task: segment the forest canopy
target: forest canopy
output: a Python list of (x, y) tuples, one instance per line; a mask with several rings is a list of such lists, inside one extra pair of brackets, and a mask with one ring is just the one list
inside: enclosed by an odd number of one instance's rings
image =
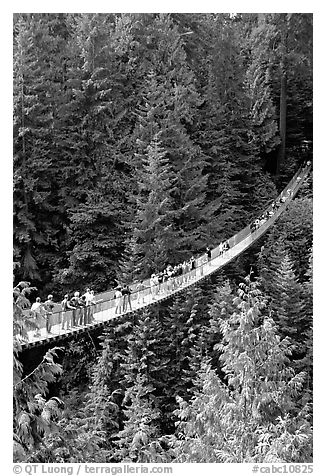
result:
[(51, 292), (59, 303), (65, 294), (91, 286), (97, 293), (115, 287), (118, 282), (129, 284), (202, 253), (248, 225), (273, 200), (305, 161), (312, 160), (312, 14), (138, 13), (16, 13), (13, 24), (13, 95), (14, 313), (14, 460), (18, 462), (167, 463), (312, 462), (312, 178), (305, 180), (297, 197), (263, 238), (219, 273), (173, 298), (115, 322), (110, 321), (101, 335), (74, 337), (40, 355), (22, 351), (21, 340), (36, 325), (25, 313), (36, 296), (45, 297)]
[[(312, 14), (138, 14), (14, 14), (14, 279), (30, 281), (45, 292), (74, 290), (77, 285), (92, 286), (98, 291), (113, 285), (120, 276), (118, 263), (134, 261), (135, 267), (152, 271), (166, 263), (175, 264), (238, 231), (264, 206), (278, 187), (289, 179), (302, 160), (304, 142), (312, 140)], [(148, 255), (154, 255), (153, 249), (161, 249), (152, 263), (148, 263)], [(286, 129), (281, 127), (286, 114)]]

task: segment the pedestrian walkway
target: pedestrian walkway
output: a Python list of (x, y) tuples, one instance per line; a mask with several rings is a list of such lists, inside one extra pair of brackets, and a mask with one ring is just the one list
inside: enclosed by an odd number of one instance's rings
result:
[(253, 231), (249, 225), (228, 240), (231, 249), (220, 254), (219, 245), (211, 251), (211, 259), (208, 263), (205, 254), (196, 259), (196, 268), (187, 273), (170, 279), (166, 282), (154, 287), (150, 285), (149, 280), (144, 281), (145, 289), (139, 293), (136, 290), (136, 285), (132, 286), (131, 303), (133, 308), (121, 314), (115, 314), (116, 304), (112, 290), (95, 296), (102, 301), (92, 307), (93, 322), (83, 326), (77, 326), (68, 330), (61, 329), (62, 312), (53, 313), (51, 334), (47, 334), (45, 326), (40, 329), (40, 335), (35, 338), (33, 330), (28, 333), (29, 342), (21, 342), (23, 350), (29, 347), (33, 347), (48, 342), (54, 342), (72, 334), (78, 334), (83, 333), (90, 329), (104, 325), (107, 321), (118, 320), (123, 315), (129, 315), (163, 300), (171, 297), (198, 283), (219, 270), (246, 250), (254, 243), (271, 227), (286, 208), (296, 194), (304, 180), (310, 172), (310, 164), (298, 171), (276, 200), (281, 203), (277, 210), (270, 205), (264, 213), (268, 214), (273, 209), (273, 213), (266, 221)]

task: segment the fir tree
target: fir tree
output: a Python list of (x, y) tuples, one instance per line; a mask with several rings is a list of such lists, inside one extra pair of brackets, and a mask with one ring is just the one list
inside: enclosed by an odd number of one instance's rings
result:
[(157, 409), (152, 394), (152, 388), (147, 383), (147, 378), (144, 374), (139, 373), (136, 378), (135, 384), (127, 390), (124, 400), (124, 413), (126, 418), (124, 424), (124, 429), (117, 434), (117, 439), (116, 444), (119, 448), (115, 453), (115, 457), (117, 461), (127, 462), (144, 463), (153, 462), (154, 458), (153, 449), (156, 453), (153, 443), (159, 435), (159, 421), (160, 413)]
[[(165, 157), (166, 153), (160, 145), (159, 134), (155, 134), (152, 140), (146, 149), (146, 155), (142, 158), (143, 165), (139, 172), (139, 182), (138, 186), (139, 192), (137, 200), (137, 213), (133, 225), (134, 230), (132, 243), (134, 244), (130, 254), (126, 252), (126, 261), (130, 265), (124, 264), (125, 269), (124, 276), (127, 280), (136, 276), (142, 279), (148, 277), (151, 273), (164, 268), (169, 261), (169, 250), (173, 249), (173, 236), (171, 218), (171, 198), (170, 193), (171, 185), (171, 173), (168, 161)], [(130, 274), (126, 273), (126, 268), (130, 268)]]
[(17, 355), (21, 349), (21, 342), (19, 334), (23, 337), (26, 335), (28, 320), (23, 320), (23, 310), (29, 303), (26, 297), (31, 290), (26, 283), (19, 283), (14, 290), (14, 362), (13, 371), (14, 375), (13, 382), (13, 412), (14, 420), (13, 441), (14, 461), (20, 462), (25, 461), (53, 461), (53, 456), (45, 442), (45, 436), (60, 431), (57, 421), (61, 415), (64, 404), (59, 398), (54, 397), (47, 400), (48, 385), (56, 380), (57, 376), (62, 372), (61, 366), (55, 362), (59, 348), (56, 347), (47, 351), (44, 355), (42, 361), (29, 373), (25, 376), (23, 367)]
[[(295, 406), (295, 397), (303, 388), (304, 374), (295, 374), (289, 366), (290, 347), (287, 339), (281, 340), (277, 333), (273, 320), (265, 315), (266, 303), (255, 283), (248, 279), (239, 287), (238, 296), (235, 302), (239, 310), (226, 321), (222, 319), (220, 323), (223, 340), (220, 346), (222, 367), (225, 377), (225, 383), (217, 376), (208, 363), (204, 362), (198, 380), (198, 392), (189, 405), (179, 399), (180, 409), (177, 413), (180, 419), (179, 429), (186, 438), (177, 444), (179, 462), (256, 462), (271, 461), (270, 446), (278, 447), (278, 453), (273, 455), (274, 461), (293, 462), (305, 461), (311, 446), (311, 435), (309, 419), (301, 412), (292, 417), (292, 412)], [(286, 451), (276, 444), (285, 425), (288, 434)], [(265, 438), (269, 438), (269, 446), (261, 446)], [(290, 430), (289, 418), (293, 425)]]
[(309, 322), (305, 322), (303, 294), (302, 288), (295, 275), (291, 261), (288, 255), (285, 255), (280, 264), (280, 268), (274, 271), (271, 283), (273, 283), (271, 287), (270, 292), (272, 298), (270, 306), (274, 313), (273, 318), (278, 326), (279, 332), (282, 337), (289, 336), (296, 346), (301, 347), (302, 341), (305, 332), (309, 326)]

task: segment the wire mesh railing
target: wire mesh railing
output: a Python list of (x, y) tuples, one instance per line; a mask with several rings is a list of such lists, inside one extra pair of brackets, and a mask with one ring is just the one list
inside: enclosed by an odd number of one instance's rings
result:
[(28, 333), (28, 341), (21, 343), (25, 345), (46, 340), (50, 337), (57, 337), (96, 325), (148, 306), (175, 294), (183, 289), (192, 285), (221, 268), (241, 253), (262, 236), (283, 212), (299, 189), (304, 179), (309, 174), (310, 166), (308, 165), (299, 170), (277, 198), (272, 203), (280, 202), (276, 209), (271, 203), (260, 216), (266, 215), (265, 220), (260, 220), (259, 226), (255, 230), (249, 225), (227, 240), (230, 249), (221, 252), (219, 245), (211, 250), (211, 257), (210, 261), (205, 254), (196, 258), (192, 269), (177, 276), (164, 277), (163, 281), (154, 285), (148, 278), (142, 282), (142, 288), (136, 289), (136, 284), (130, 285), (131, 293), (116, 297), (114, 289), (96, 295), (94, 301), (85, 306), (72, 310), (62, 311), (60, 305), (55, 305), (52, 313), (36, 313), (30, 310), (27, 315), (33, 318), (38, 329)]

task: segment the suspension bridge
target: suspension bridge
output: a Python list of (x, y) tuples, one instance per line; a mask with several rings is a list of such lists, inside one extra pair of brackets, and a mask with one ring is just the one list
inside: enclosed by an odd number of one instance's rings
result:
[[(39, 335), (35, 336), (35, 331), (29, 331), (27, 339), (17, 335), (23, 350), (49, 343), (55, 343), (72, 335), (83, 334), (91, 329), (103, 327), (110, 321), (115, 320), (127, 315), (131, 316), (139, 311), (171, 297), (197, 284), (218, 271), (245, 251), (263, 235), (276, 221), (285, 210), (300, 188), (302, 184), (309, 174), (311, 168), (309, 163), (299, 170), (277, 198), (275, 198), (264, 212), (265, 219), (260, 221), (259, 225), (255, 230), (249, 225), (227, 240), (230, 248), (221, 254), (218, 246), (211, 251), (211, 258), (208, 262), (206, 255), (202, 255), (195, 260), (195, 268), (187, 273), (170, 279), (166, 282), (155, 286), (151, 285), (150, 280), (144, 280), (142, 290), (138, 291), (135, 284), (131, 286), (131, 309), (121, 313), (117, 307), (118, 303), (113, 290), (95, 295), (95, 304), (91, 306), (92, 322), (67, 329), (62, 328), (63, 313), (65, 318), (71, 321), (71, 311), (62, 311), (60, 305), (56, 305), (51, 316), (52, 323), (51, 334), (47, 333), (45, 321), (39, 324)], [(276, 208), (272, 206), (273, 202), (280, 205)]]

